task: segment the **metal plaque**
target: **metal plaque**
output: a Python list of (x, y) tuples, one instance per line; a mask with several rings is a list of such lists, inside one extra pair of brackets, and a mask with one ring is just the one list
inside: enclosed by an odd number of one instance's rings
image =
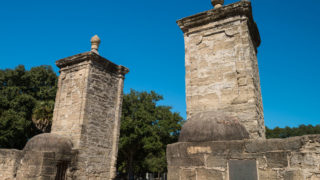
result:
[(230, 180), (258, 180), (257, 171), (256, 161), (254, 160), (229, 160), (229, 174)]

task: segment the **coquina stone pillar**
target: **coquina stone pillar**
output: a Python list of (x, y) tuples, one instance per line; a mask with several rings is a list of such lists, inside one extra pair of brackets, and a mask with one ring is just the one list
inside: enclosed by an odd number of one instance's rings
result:
[(91, 39), (92, 45), (92, 51), (79, 54), (59, 60), (55, 63), (60, 69), (60, 73), (53, 120), (52, 133), (70, 138), (73, 144), (73, 150), (77, 153), (67, 173), (68, 179), (111, 179), (115, 176), (119, 134), (120, 124), (121, 107), (123, 94), (123, 83), (125, 74), (128, 73), (128, 69), (122, 66), (117, 65), (99, 55), (97, 50), (100, 42), (99, 38), (96, 36)]
[(260, 43), (260, 38), (257, 26), (253, 19), (252, 14), (251, 3), (247, 1), (242, 1), (222, 7), (223, 1), (219, 0), (212, 0), (215, 9), (200, 13), (177, 21), (184, 34), (185, 46), (186, 91), (187, 113), (188, 120), (194, 115), (205, 112), (220, 111), (238, 120), (246, 129), (249, 133), (251, 139), (261, 138), (265, 138), (265, 131), (259, 73), (257, 59), (257, 48)]
[(257, 27), (252, 16), (251, 3), (243, 0), (233, 4), (223, 6), (224, 0), (211, 0), (215, 9), (179, 20), (178, 23), (184, 33), (186, 54), (186, 86), (188, 118), (180, 133), (179, 142), (168, 145), (166, 153), (168, 168), (168, 180), (279, 180), (304, 180), (319, 179), (320, 152), (320, 135), (312, 135), (282, 139), (265, 139), (263, 115), (257, 59), (257, 48), (260, 43), (260, 39)]

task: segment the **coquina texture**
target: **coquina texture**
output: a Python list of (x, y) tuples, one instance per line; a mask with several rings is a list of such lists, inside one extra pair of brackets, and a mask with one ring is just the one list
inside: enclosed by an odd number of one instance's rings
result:
[(52, 127), (51, 133), (57, 134), (71, 139), (74, 148), (78, 153), (67, 176), (73, 179), (112, 179), (116, 174), (116, 159), (117, 155), (120, 126), (120, 120), (123, 90), (123, 85), (124, 75), (128, 72), (127, 68), (117, 65), (102, 57), (94, 52), (87, 52), (56, 61), (56, 64), (60, 69), (60, 73)]
[(185, 45), (186, 90), (187, 120), (181, 131), (179, 142), (167, 146), (168, 180), (307, 180), (320, 180), (320, 135), (313, 135), (283, 139), (265, 139), (265, 131), (259, 75), (257, 60), (257, 48), (260, 43), (260, 36), (252, 15), (251, 3), (247, 1), (243, 1), (220, 7), (179, 20), (178, 24), (184, 33)]
[(242, 1), (216, 9), (211, 10), (179, 20), (178, 24), (184, 33), (185, 46), (186, 92), (187, 114), (189, 120), (196, 113), (221, 110), (229, 116), (234, 117), (239, 120), (249, 133), (251, 139), (265, 138), (265, 131), (261, 91), (257, 58), (257, 48), (260, 43), (260, 38), (258, 30), (252, 16), (251, 3)]
[(16, 150), (8, 150), (0, 149), (0, 180), (33, 180), (37, 179), (54, 180), (113, 180), (116, 174), (116, 165), (120, 126), (120, 121), (123, 93), (123, 83), (125, 74), (129, 71), (127, 68), (115, 64), (97, 54), (99, 42), (98, 36), (94, 36), (91, 42), (95, 43), (92, 51), (71, 56), (57, 61), (56, 65), (60, 68), (60, 72), (51, 133), (41, 134), (30, 139), (22, 151)]

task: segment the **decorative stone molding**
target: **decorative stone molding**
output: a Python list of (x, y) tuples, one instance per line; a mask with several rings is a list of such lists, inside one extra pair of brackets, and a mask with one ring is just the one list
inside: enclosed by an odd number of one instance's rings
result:
[(56, 61), (56, 66), (57, 66), (61, 69), (66, 68), (73, 65), (78, 64), (82, 62), (88, 61), (92, 61), (99, 64), (100, 65), (110, 72), (116, 74), (123, 76), (129, 72), (129, 69), (125, 67), (120, 65), (116, 65), (116, 64), (101, 56), (95, 53), (90, 51), (91, 52), (87, 52), (79, 54), (65, 58)]
[(249, 19), (248, 23), (250, 34), (256, 47), (260, 45), (261, 41), (259, 32), (256, 24), (253, 19), (252, 12), (251, 2), (246, 1), (242, 1), (240, 2), (234, 3), (220, 8), (207, 11), (191, 16), (178, 20), (177, 23), (183, 32), (187, 35), (191, 33), (195, 33), (199, 31), (198, 28), (196, 31), (192, 30), (192, 29), (196, 27), (203, 26), (210, 23), (231, 17), (240, 16), (244, 16), (248, 18)]

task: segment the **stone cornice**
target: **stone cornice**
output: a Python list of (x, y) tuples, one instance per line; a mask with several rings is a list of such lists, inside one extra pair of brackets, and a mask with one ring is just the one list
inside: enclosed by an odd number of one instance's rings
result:
[(56, 64), (60, 69), (77, 64), (78, 64), (85, 61), (91, 61), (96, 63), (100, 65), (105, 69), (112, 73), (118, 74), (124, 76), (129, 72), (129, 69), (125, 67), (120, 65), (116, 65), (116, 64), (99, 55), (95, 53), (90, 51), (90, 52), (81, 53), (76, 55), (61, 59), (57, 61), (56, 60)]
[(252, 12), (251, 2), (243, 1), (239, 2), (224, 6), (220, 8), (207, 11), (191, 16), (178, 20), (177, 23), (184, 33), (188, 33), (191, 28), (197, 27), (208, 24), (209, 23), (214, 22), (231, 17), (238, 16), (245, 16), (249, 19), (248, 24), (250, 32), (251, 35), (256, 47), (260, 46), (261, 41), (259, 32), (256, 24), (253, 19)]

